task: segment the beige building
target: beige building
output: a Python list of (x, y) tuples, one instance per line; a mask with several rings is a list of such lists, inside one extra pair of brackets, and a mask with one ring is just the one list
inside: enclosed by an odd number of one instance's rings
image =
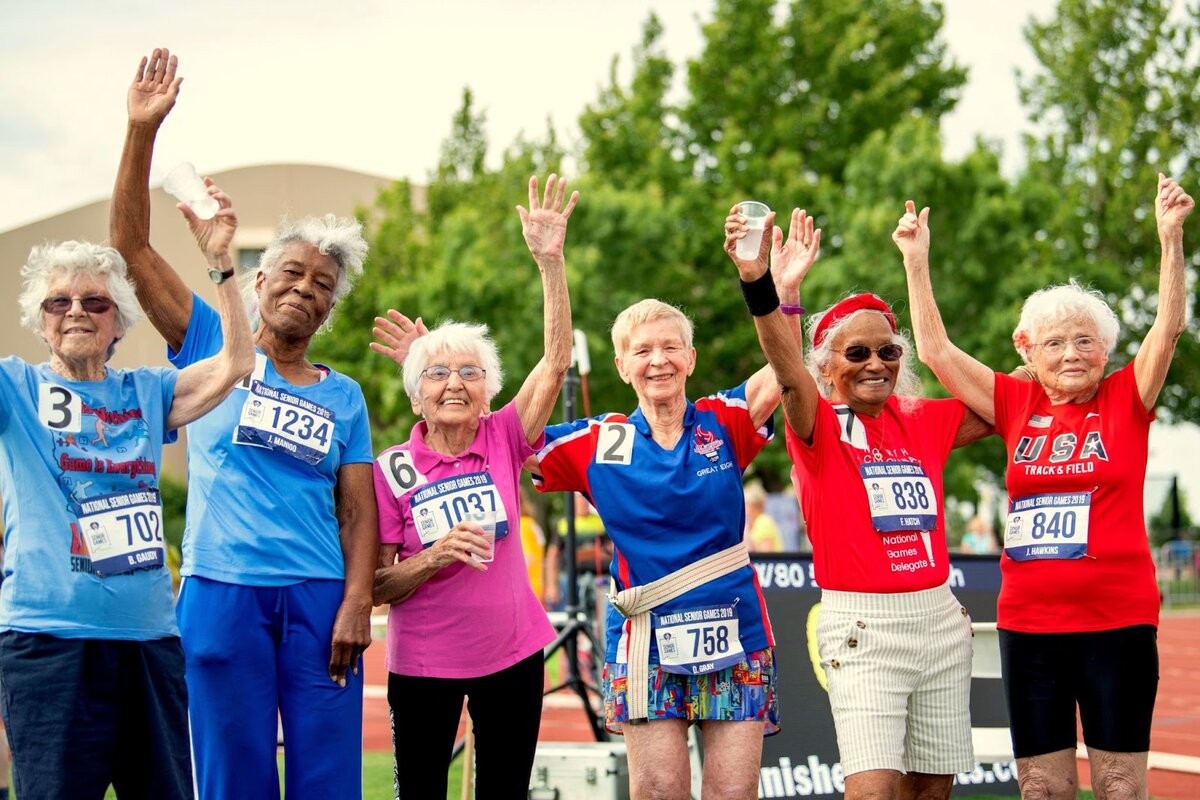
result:
[[(372, 205), (379, 190), (391, 184), (390, 179), (331, 167), (303, 165), (265, 165), (236, 169), (210, 176), (232, 197), (240, 221), (234, 244), (239, 269), (254, 269), (259, 252), (269, 243), (280, 218), (331, 213), (347, 216)], [(0, 233), (0, 297), (8, 307), (0, 310), (0, 356), (16, 355), (36, 364), (49, 358), (46, 348), (38, 338), (20, 326), (16, 303), (21, 286), (20, 270), (33, 246), (47, 241), (80, 240), (105, 243), (108, 239), (109, 200), (103, 200)], [(207, 268), (173, 199), (158, 188), (151, 192), (151, 243), (178, 270), (185, 282), (204, 298), (215, 303), (215, 289), (207, 277)], [(168, 365), (164, 343), (147, 320), (135, 326), (117, 346), (112, 366)], [(181, 479), (185, 476), (186, 458), (182, 435), (179, 442), (164, 449), (164, 472)]]

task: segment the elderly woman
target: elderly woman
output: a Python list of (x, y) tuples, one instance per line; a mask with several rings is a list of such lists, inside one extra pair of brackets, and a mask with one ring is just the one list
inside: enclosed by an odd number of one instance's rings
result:
[[(247, 273), (244, 292), (252, 304), (256, 361), (252, 377), (206, 417), (188, 429), (189, 490), (182, 573), (186, 576), (178, 606), (191, 700), (190, 720), (199, 794), (206, 799), (278, 796), (277, 723), (282, 717), (287, 785), (303, 792), (318, 787), (330, 797), (361, 797), (362, 685), (358, 658), (370, 641), (371, 582), (378, 546), (369, 424), (362, 392), (353, 380), (307, 358), (308, 345), (360, 273), (367, 246), (358, 223), (329, 216), (286, 224), (262, 255), (258, 269)], [(112, 239), (128, 260), (142, 305), (169, 346), (171, 360), (182, 369), (201, 361), (222, 345), (213, 310), (189, 290), (169, 264), (150, 246), (148, 176), (155, 133), (177, 97), (176, 60), (158, 49), (139, 68), (128, 94), (129, 124), (113, 200)]]
[[(14, 787), (20, 798), (103, 798), (110, 782), (121, 797), (192, 798), (183, 653), (172, 609), (172, 583), (165, 552), (159, 482), (162, 444), (176, 440), (176, 430), (213, 409), (254, 366), (249, 328), (235, 285), (217, 287), (224, 344), (211, 357), (180, 371), (168, 368), (113, 369), (107, 366), (116, 344), (142, 315), (122, 257), (112, 248), (72, 241), (35, 247), (22, 271), (25, 282), (19, 301), (22, 323), (47, 343), (51, 360), (35, 366), (13, 356), (0, 360), (0, 489), (5, 517), (5, 576), (0, 593), (0, 681), (4, 688), (3, 714), (14, 753)], [(207, 223), (183, 210), (216, 275), (229, 266), (228, 246), (237, 221), (227, 197), (213, 188), (222, 210)]]
[(612, 413), (549, 427), (534, 483), (541, 491), (576, 491), (588, 495), (615, 547), (610, 571), (617, 590), (608, 611), (603, 688), (607, 729), (626, 737), (633, 797), (688, 798), (691, 791), (686, 737), (689, 725), (699, 723), (705, 747), (704, 798), (756, 796), (763, 736), (778, 732), (774, 642), (765, 603), (743, 539), (742, 472), (773, 436), (772, 415), (780, 396), (768, 366), (737, 387), (691, 402), (685, 385), (696, 364), (692, 323), (678, 308), (647, 298), (620, 312), (611, 328), (617, 372), (637, 395), (638, 408), (630, 414)]
[[(1026, 300), (1012, 340), (1032, 381), (1019, 381), (994, 372), (950, 343), (932, 294), (928, 263), (929, 239), (928, 208), (917, 214), (911, 201), (893, 236), (904, 257), (920, 354), (948, 389), (996, 428), (1009, 449), (1006, 483), (1010, 501), (1001, 561), (1003, 580), (998, 606), (1002, 666), (1020, 786), (1024, 797), (1074, 798), (1076, 790), (1076, 704), (1089, 754), (1092, 784), (1099, 797), (1145, 797), (1151, 721), (1158, 679), (1156, 636), (1159, 601), (1144, 522), (1143, 493), (1150, 422), (1179, 338), (1186, 326), (1185, 265), (1182, 224), (1195, 205), (1178, 183), (1160, 174), (1154, 208), (1162, 251), (1158, 309), (1153, 323), (1131, 362), (1105, 376), (1105, 369), (1118, 337), (1119, 321), (1100, 295), (1072, 283), (1040, 290)], [(1120, 586), (1118, 601), (1109, 595)]]
[[(376, 604), (390, 604), (387, 647), (388, 699), (392, 711), (397, 797), (411, 800), (446, 797), (448, 768), (465, 695), (475, 730), (478, 796), (482, 797), (525, 797), (528, 789), (540, 723), (543, 680), (542, 650), (554, 633), (529, 582), (520, 540), (520, 504), (517, 487), (522, 466), (540, 444), (571, 359), (571, 321), (563, 252), (567, 225), (579, 195), (574, 192), (563, 207), (566, 184), (550, 174), (540, 203), (536, 176), (529, 181), (529, 210), (518, 207), (525, 239), (542, 276), (545, 352), (511, 401), (493, 413), (489, 409), (504, 379), (496, 349), (485, 326), (448, 322), (390, 353), (403, 361), (404, 383), (414, 411), (421, 416), (408, 441), (384, 450), (373, 467), (382, 544), (374, 594)], [(393, 313), (403, 329), (381, 337), (389, 345), (416, 333), (404, 317)]]
[(921, 400), (909, 344), (897, 328), (892, 308), (873, 294), (851, 295), (811, 319), (809, 350), (805, 356), (795, 315), (799, 286), (817, 254), (821, 233), (802, 210), (794, 210), (786, 244), (781, 229), (772, 227), (772, 263), (788, 293), (778, 296), (768, 268), (767, 236), (755, 261), (737, 259), (736, 244), (748, 229), (736, 206), (726, 221), (726, 250), (737, 265), (763, 350), (780, 381), (789, 455), (793, 461), (822, 600), (817, 634), (846, 782), (846, 798), (949, 797), (953, 773), (973, 769), (969, 708), (971, 628), (967, 613), (950, 592), (942, 492), (942, 470), (951, 449), (983, 437), (988, 429), (957, 400)]

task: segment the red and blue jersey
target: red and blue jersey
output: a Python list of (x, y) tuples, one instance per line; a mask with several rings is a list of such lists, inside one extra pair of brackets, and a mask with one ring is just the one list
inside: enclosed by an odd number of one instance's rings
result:
[[(589, 496), (615, 546), (611, 572), (619, 590), (646, 584), (741, 542), (745, 525), (741, 473), (773, 436), (772, 419), (756, 429), (747, 408), (745, 383), (735, 388), (689, 403), (683, 421), (683, 434), (672, 449), (664, 449), (653, 439), (652, 431), (640, 408), (629, 415), (615, 413), (546, 427), (546, 444), (538, 454), (541, 474), (533, 479), (539, 491), (577, 491)], [(651, 616), (735, 603), (742, 648), (748, 653), (774, 646), (766, 605), (753, 566), (747, 566), (660, 605)], [(608, 608), (606, 661), (626, 663), (628, 623), (617, 610)], [(656, 644), (651, 641), (651, 663), (658, 663)]]

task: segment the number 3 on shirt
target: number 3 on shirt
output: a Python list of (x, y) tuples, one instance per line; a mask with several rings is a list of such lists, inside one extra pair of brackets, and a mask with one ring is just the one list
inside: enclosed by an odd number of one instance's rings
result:
[(81, 403), (80, 397), (64, 387), (52, 384), (39, 384), (39, 395), (38, 412), (39, 420), (48, 428), (57, 432), (78, 433), (82, 430)]
[(596, 454), (596, 464), (612, 464), (628, 466), (632, 461), (632, 451), (635, 433), (634, 425), (626, 423), (600, 423)]

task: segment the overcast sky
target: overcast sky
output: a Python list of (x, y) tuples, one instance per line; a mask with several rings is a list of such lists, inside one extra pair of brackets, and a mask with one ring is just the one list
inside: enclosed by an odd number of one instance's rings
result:
[[(157, 182), (174, 163), (189, 160), (205, 173), (259, 163), (300, 162), (333, 165), (391, 177), (422, 180), (434, 164), (465, 85), (470, 87), (485, 114), (494, 155), (522, 132), (540, 138), (550, 118), (567, 143), (575, 140), (574, 120), (607, 81), (612, 57), (619, 56), (623, 75), (649, 9), (655, 9), (666, 28), (665, 47), (678, 66), (701, 49), (700, 25), (711, 13), (712, 0), (455, 0), (439, 4), (394, 0), (288, 1), (209, 0), (205, 2), (45, 0), (39, 3), (0, 3), (0, 231), (100, 199), (110, 192), (124, 131), (125, 93), (139, 58), (158, 44), (180, 55), (184, 83), (180, 100), (160, 135), (152, 177)], [(1027, 123), (1017, 98), (1015, 71), (1036, 68), (1020, 31), (1031, 14), (1044, 18), (1054, 11), (1052, 0), (947, 0), (945, 36), (952, 57), (969, 68), (969, 80), (957, 110), (946, 119), (943, 131), (949, 157), (969, 152), (977, 135), (1003, 143), (1008, 174), (1021, 163), (1017, 137)], [(1153, 472), (1172, 473), (1200, 448), (1200, 436), (1194, 432), (1152, 438)], [(1200, 470), (1187, 474), (1193, 516), (1200, 519)]]

